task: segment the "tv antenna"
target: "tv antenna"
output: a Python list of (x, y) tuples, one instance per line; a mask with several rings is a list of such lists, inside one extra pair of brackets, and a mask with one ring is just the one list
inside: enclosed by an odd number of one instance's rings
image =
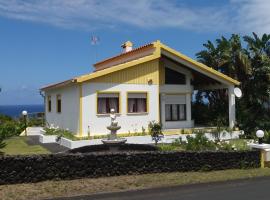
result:
[(94, 52), (95, 56), (95, 62), (97, 62), (98, 56), (98, 47), (100, 40), (99, 36), (93, 35), (91, 37), (91, 45), (95, 47), (94, 49), (95, 53)]

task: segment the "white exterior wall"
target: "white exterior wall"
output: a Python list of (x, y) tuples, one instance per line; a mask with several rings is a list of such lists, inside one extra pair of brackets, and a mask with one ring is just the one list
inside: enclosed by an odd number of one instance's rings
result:
[[(120, 113), (117, 117), (117, 121), (121, 128), (118, 133), (138, 132), (142, 132), (142, 125), (147, 131), (148, 123), (154, 120), (159, 122), (159, 94), (158, 85), (128, 84), (121, 84), (99, 83), (91, 83), (87, 82), (82, 85), (83, 102), (82, 103), (83, 108), (82, 111), (82, 120), (83, 118), (82, 125), (83, 125), (82, 129), (83, 134), (87, 135), (88, 130), (88, 126), (90, 126), (90, 135), (97, 135), (108, 134), (109, 132), (106, 127), (109, 125), (111, 120), (109, 115), (97, 115), (97, 92), (106, 92), (111, 91), (116, 92), (120, 92)], [(127, 92), (133, 92), (148, 92), (149, 109), (147, 114), (127, 114)]]
[[(69, 86), (57, 89), (49, 90), (45, 92), (46, 100), (46, 122), (62, 129), (67, 129), (67, 128), (71, 131), (77, 134), (79, 131), (79, 87), (76, 85), (72, 86)], [(62, 101), (61, 109), (61, 113), (57, 113), (56, 101), (56, 97), (57, 95), (61, 95), (61, 103)], [(47, 98), (50, 94), (51, 98), (51, 112), (48, 112), (48, 102)]]
[[(164, 85), (160, 86), (161, 102), (161, 122), (163, 126), (164, 129), (170, 129), (189, 128), (194, 127), (194, 122), (191, 118), (191, 96), (193, 92), (193, 87), (190, 83), (192, 76), (191, 72), (185, 69), (180, 66), (175, 66), (168, 62), (169, 63), (165, 63), (165, 67), (167, 67), (186, 75), (186, 84), (184, 85)], [(180, 121), (166, 121), (165, 118), (165, 104), (186, 104), (186, 120)]]

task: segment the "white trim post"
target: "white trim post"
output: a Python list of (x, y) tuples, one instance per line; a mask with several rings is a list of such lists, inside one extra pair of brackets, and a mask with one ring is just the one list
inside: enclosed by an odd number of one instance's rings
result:
[(232, 128), (234, 127), (235, 123), (235, 99), (234, 90), (234, 86), (229, 86), (228, 90), (229, 106), (229, 127)]
[(191, 93), (187, 93), (186, 96), (186, 119), (187, 121), (191, 121)]
[(160, 99), (161, 103), (160, 101), (161, 105), (160, 108), (161, 122), (163, 128), (164, 130), (166, 126), (165, 122), (166, 124), (165, 117), (165, 95), (164, 93), (160, 93)]

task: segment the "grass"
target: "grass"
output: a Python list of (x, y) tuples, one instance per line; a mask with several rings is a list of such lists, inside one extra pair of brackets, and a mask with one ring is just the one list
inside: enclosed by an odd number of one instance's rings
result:
[(0, 185), (0, 200), (10, 200), (19, 199), (21, 200), (51, 198), (69, 196), (85, 195), (89, 194), (100, 193), (124, 191), (131, 190), (149, 188), (179, 185), (201, 183), (223, 181), (266, 176), (270, 176), (270, 168), (257, 168), (259, 169), (233, 170), (229, 170), (206, 172), (186, 172), (164, 173), (155, 174), (135, 175), (102, 178), (90, 179), (82, 179), (63, 181), (48, 181), (36, 183), (8, 185)]
[(236, 146), (234, 147), (238, 150), (246, 150), (251, 148), (249, 146), (248, 148), (247, 141), (249, 140), (243, 139), (231, 139), (233, 140), (229, 140), (231, 145), (234, 146)]
[(181, 145), (168, 144), (160, 143), (159, 145), (158, 143), (158, 148), (162, 151), (183, 151), (185, 150), (183, 146)]
[(7, 155), (18, 155), (35, 154), (42, 154), (51, 153), (40, 145), (28, 145), (26, 142), (27, 137), (13, 137), (3, 141), (6, 143), (6, 147), (1, 150)]

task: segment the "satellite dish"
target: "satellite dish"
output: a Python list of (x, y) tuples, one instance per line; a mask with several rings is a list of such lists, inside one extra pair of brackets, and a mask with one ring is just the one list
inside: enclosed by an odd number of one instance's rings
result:
[(236, 87), (235, 89), (234, 87), (234, 93), (236, 97), (241, 98), (242, 96), (242, 92), (240, 88)]

